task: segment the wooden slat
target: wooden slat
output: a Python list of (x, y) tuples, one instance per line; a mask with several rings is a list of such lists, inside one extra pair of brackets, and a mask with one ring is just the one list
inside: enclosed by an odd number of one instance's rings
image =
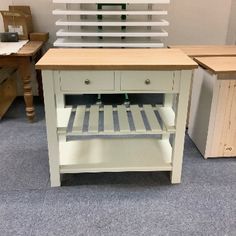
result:
[(142, 117), (140, 109), (138, 105), (131, 105), (130, 108), (132, 115), (135, 127), (135, 130), (139, 132), (145, 132), (146, 130)]
[(148, 122), (150, 126), (151, 130), (157, 132), (162, 131), (162, 130), (155, 114), (153, 109), (151, 105), (144, 105), (143, 107), (148, 120)]
[(99, 132), (98, 131), (99, 115), (99, 105), (92, 105), (90, 108), (89, 121), (88, 132), (95, 133)]
[(158, 10), (140, 11), (142, 10), (138, 11), (132, 10), (133, 11), (121, 10), (82, 10), (65, 10), (55, 9), (57, 10), (53, 10), (53, 15), (167, 15), (167, 11), (162, 10)]
[(125, 106), (119, 105), (117, 106), (118, 118), (119, 122), (120, 132), (126, 132), (130, 131), (128, 119), (126, 108)]
[(169, 22), (165, 20), (155, 21), (116, 21), (112, 20), (108, 21), (69, 21), (59, 20), (54, 23), (58, 26), (169, 26)]
[(170, 107), (157, 107), (157, 109), (161, 118), (164, 123), (165, 127), (166, 127), (167, 131), (171, 132), (175, 131), (176, 127), (175, 129), (175, 114), (172, 108)]
[(77, 132), (82, 133), (83, 127), (84, 115), (85, 117), (85, 111), (86, 107), (84, 106), (78, 106), (76, 110), (76, 112), (73, 124), (72, 132)]
[(113, 115), (113, 109), (111, 105), (105, 105), (104, 108), (104, 132), (114, 132), (114, 128)]

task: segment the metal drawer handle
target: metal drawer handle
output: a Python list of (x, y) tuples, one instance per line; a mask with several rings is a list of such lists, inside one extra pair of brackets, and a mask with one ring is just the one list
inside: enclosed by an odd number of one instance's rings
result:
[(88, 79), (87, 79), (83, 82), (87, 85), (91, 84), (90, 83), (90, 80)]
[(146, 85), (149, 85), (151, 83), (150, 79), (146, 79), (145, 82)]

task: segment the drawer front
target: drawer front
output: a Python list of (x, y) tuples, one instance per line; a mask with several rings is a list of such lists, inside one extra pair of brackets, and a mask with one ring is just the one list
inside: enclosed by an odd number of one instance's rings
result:
[(134, 90), (141, 91), (178, 91), (179, 87), (179, 78), (175, 76), (175, 72), (169, 71), (137, 71), (133, 72), (129, 71), (125, 71), (121, 72), (121, 90), (132, 91), (136, 91)]
[(114, 90), (114, 72), (110, 71), (60, 71), (60, 85), (61, 91), (72, 91), (76, 92), (83, 91), (98, 91), (96, 90), (105, 91)]

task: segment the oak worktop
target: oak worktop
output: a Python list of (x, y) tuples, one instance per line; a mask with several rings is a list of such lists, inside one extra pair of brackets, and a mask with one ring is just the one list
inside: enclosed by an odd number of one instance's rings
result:
[(174, 49), (179, 49), (181, 50), (189, 56), (192, 57), (199, 57), (218, 56), (236, 56), (236, 45), (170, 45), (167, 47)]
[(87, 70), (85, 69), (94, 70), (182, 70), (180, 69), (190, 70), (198, 67), (196, 62), (195, 62), (179, 49), (70, 49), (66, 49), (63, 48), (59, 49), (50, 49), (41, 59), (36, 65), (36, 69), (49, 70)]
[(236, 57), (197, 57), (196, 56), (195, 61), (204, 68), (216, 74), (223, 73), (236, 73)]

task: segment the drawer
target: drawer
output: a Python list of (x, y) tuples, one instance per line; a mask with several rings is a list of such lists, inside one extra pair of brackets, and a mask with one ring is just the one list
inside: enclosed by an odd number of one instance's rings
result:
[(132, 91), (136, 91), (134, 90), (141, 91), (178, 91), (179, 89), (179, 77), (175, 76), (175, 72), (171, 71), (122, 71), (121, 74), (121, 90)]
[(105, 91), (114, 90), (114, 72), (110, 71), (60, 71), (60, 87), (61, 91), (71, 91), (75, 92), (84, 91)]

